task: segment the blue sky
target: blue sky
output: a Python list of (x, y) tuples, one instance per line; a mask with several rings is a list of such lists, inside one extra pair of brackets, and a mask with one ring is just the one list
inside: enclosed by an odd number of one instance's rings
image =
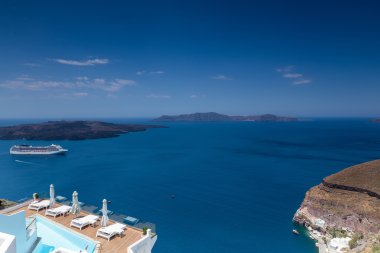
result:
[(293, 116), (316, 117), (365, 117), (380, 116), (380, 28), (379, 2), (375, 0), (350, 1), (144, 1), (0, 1), (0, 118), (17, 118), (114, 117), (151, 117), (160, 115), (211, 111), (239, 115), (270, 113)]

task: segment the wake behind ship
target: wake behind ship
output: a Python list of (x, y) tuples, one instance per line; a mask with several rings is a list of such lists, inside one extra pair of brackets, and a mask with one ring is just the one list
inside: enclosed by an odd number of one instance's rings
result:
[(49, 146), (34, 146), (28, 145), (22, 144), (24, 145), (15, 145), (10, 148), (10, 154), (15, 155), (48, 155), (65, 154), (68, 150), (63, 148), (59, 145), (52, 144)]

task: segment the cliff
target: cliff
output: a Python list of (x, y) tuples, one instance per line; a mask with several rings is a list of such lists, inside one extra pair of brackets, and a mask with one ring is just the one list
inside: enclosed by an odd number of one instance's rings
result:
[[(380, 231), (380, 160), (375, 160), (350, 167), (338, 173), (329, 176), (323, 179), (322, 183), (312, 188), (307, 192), (304, 200), (294, 217), (294, 221), (298, 223), (319, 231), (326, 237), (331, 239), (337, 236), (337, 230), (342, 237), (345, 236), (352, 237), (359, 234), (363, 237), (361, 244), (362, 251), (354, 251), (357, 252), (365, 252), (366, 247), (372, 247), (377, 241), (376, 236)], [(351, 248), (356, 248), (358, 245), (351, 245)]]
[(116, 137), (122, 134), (130, 132), (144, 131), (149, 128), (156, 128), (162, 126), (148, 125), (122, 124), (116, 124), (97, 121), (50, 121), (45, 123), (35, 124), (27, 124), (12, 126), (0, 127), (0, 140), (15, 140), (19, 139), (34, 140), (77, 140), (92, 139)]
[(0, 210), (5, 209), (12, 206), (16, 205), (16, 203), (12, 201), (10, 201), (6, 199), (1, 199), (0, 197)]
[(154, 121), (211, 121), (255, 121), (264, 122), (262, 121), (269, 122), (280, 122), (297, 121), (297, 118), (289, 117), (278, 116), (270, 114), (259, 115), (243, 116), (231, 116), (217, 113), (213, 112), (209, 112), (205, 113), (195, 113), (191, 114), (173, 115), (172, 116), (168, 115), (164, 115), (158, 118), (154, 119)]

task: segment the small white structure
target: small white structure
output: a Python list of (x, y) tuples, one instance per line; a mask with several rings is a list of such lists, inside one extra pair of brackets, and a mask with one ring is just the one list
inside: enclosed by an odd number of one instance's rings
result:
[(326, 222), (322, 219), (319, 218), (315, 220), (314, 225), (316, 226), (324, 229), (326, 226)]
[(15, 236), (0, 232), (0, 252), (5, 253), (16, 253), (16, 238)]
[[(0, 214), (0, 231), (2, 235), (0, 239), (0, 252), (13, 253), (24, 253), (29, 251), (34, 243), (37, 239), (37, 232), (33, 221), (27, 226), (25, 215), (25, 211), (21, 211), (11, 214)], [(16, 210), (21, 206), (17, 205), (8, 209), (9, 211)], [(9, 236), (14, 236), (14, 242), (9, 244), (10, 240), (11, 240)], [(7, 247), (7, 251), (2, 251), (3, 247)], [(6, 241), (8, 246), (4, 246)], [(26, 203), (27, 206), (30, 202)]]
[(348, 237), (344, 237), (346, 238), (334, 238), (329, 242), (328, 247), (328, 248), (336, 251), (337, 252), (342, 252), (343, 249), (349, 249), (349, 241), (352, 239)]
[(151, 253), (152, 249), (154, 245), (157, 240), (157, 235), (153, 236), (152, 235), (151, 229), (147, 229), (147, 234), (138, 241), (128, 247), (128, 253)]

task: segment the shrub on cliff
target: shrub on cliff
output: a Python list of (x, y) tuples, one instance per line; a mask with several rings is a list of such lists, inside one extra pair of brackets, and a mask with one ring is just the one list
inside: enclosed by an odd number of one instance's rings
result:
[(342, 229), (336, 228), (328, 228), (327, 231), (333, 238), (343, 238), (347, 236), (347, 231)]
[(351, 250), (352, 249), (358, 246), (358, 241), (362, 239), (363, 239), (363, 234), (359, 233), (355, 233), (352, 238), (349, 242), (349, 246)]
[(372, 253), (380, 253), (380, 245), (376, 244), (378, 245), (373, 245), (372, 248)]

